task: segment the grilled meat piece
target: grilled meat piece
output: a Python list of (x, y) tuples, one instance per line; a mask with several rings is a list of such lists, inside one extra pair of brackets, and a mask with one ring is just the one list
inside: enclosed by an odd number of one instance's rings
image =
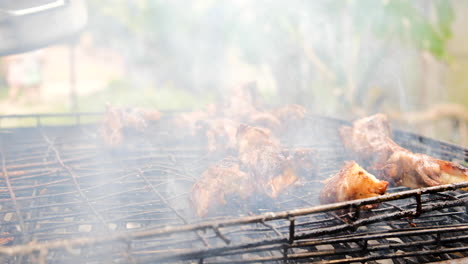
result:
[[(389, 182), (379, 180), (373, 175), (369, 173), (361, 167), (356, 162), (352, 161), (350, 162), (346, 162), (340, 171), (335, 175), (325, 181), (325, 186), (321, 191), (319, 199), (322, 204), (348, 201), (357, 199), (361, 199), (373, 197), (381, 195), (385, 193)], [(376, 207), (375, 205), (367, 205), (363, 207), (368, 209)]]
[(361, 119), (354, 122), (352, 127), (346, 126), (341, 128), (340, 133), (345, 147), (352, 151), (364, 161), (370, 163), (370, 169), (376, 172), (378, 177), (396, 184), (413, 188), (432, 186), (468, 181), (468, 170), (461, 166), (451, 162), (437, 159), (424, 154), (414, 153), (400, 146), (391, 139), (391, 133), (388, 120), (386, 116), (382, 114), (378, 114)]
[(122, 130), (124, 126), (120, 111), (113, 107), (107, 107), (102, 126), (101, 132), (105, 143), (110, 146), (116, 146), (122, 143), (123, 139), (123, 132)]
[(279, 120), (284, 123), (296, 120), (300, 120), (304, 119), (306, 113), (306, 109), (302, 106), (297, 104), (289, 104), (291, 105), (286, 105), (282, 107), (276, 109), (272, 111), (272, 114)]
[(258, 111), (257, 107), (259, 107), (258, 97), (258, 93), (255, 82), (247, 82), (237, 87), (233, 88), (224, 100), (222, 113), (224, 117), (240, 121), (247, 121), (249, 116)]
[(191, 190), (191, 200), (195, 208), (197, 215), (201, 217), (205, 216), (208, 212), (226, 203), (225, 197), (228, 195), (238, 195), (243, 199), (248, 198), (253, 192), (253, 188), (250, 182), (251, 178), (248, 174), (240, 170), (239, 161), (235, 158), (231, 157), (227, 157), (217, 164), (210, 167), (202, 174), (200, 178), (193, 186)]
[(130, 108), (114, 107), (107, 104), (104, 120), (102, 126), (102, 132), (103, 138), (107, 145), (112, 146), (116, 146), (122, 143), (124, 137), (123, 132), (123, 128), (130, 128), (142, 132), (147, 128), (149, 121), (156, 121), (160, 119), (161, 115), (160, 111), (140, 108)]
[(458, 183), (468, 181), (468, 169), (454, 163), (433, 158), (427, 155), (414, 153), (401, 147), (397, 148), (396, 147), (384, 166), (376, 168), (380, 171), (380, 176), (385, 179), (392, 181), (397, 185), (408, 186), (406, 187), (415, 188), (433, 186), (445, 184)]
[(207, 111), (203, 111), (199, 110), (201, 111), (196, 111), (181, 113), (176, 115), (172, 121), (172, 123), (177, 129), (177, 131), (182, 131), (185, 133), (189, 134), (191, 136), (196, 136), (198, 133), (200, 129), (199, 122), (209, 119), (213, 116)]
[(280, 174), (273, 177), (267, 182), (266, 187), (266, 194), (272, 198), (275, 198), (286, 189), (293, 185), (295, 183), (296, 183), (299, 178), (296, 173), (296, 171), (292, 168), (292, 164), (288, 166), (284, 166)]
[(287, 158), (287, 159), (291, 161), (295, 171), (298, 176), (302, 176), (307, 177), (316, 172), (317, 168), (316, 163), (317, 165), (316, 151), (310, 148), (294, 148), (290, 150), (284, 151), (283, 152)]
[(241, 124), (237, 132), (237, 138), (239, 158), (241, 162), (254, 177), (254, 181), (258, 188), (268, 195), (273, 198), (277, 197), (280, 192), (294, 183), (298, 178), (295, 172), (292, 164), (284, 155), (278, 141), (273, 137), (269, 131), (261, 128)]
[(216, 106), (211, 104), (206, 107), (206, 110), (202, 110), (196, 111), (186, 112), (175, 115), (172, 120), (172, 124), (176, 127), (178, 131), (182, 131), (187, 134), (191, 136), (196, 136), (200, 131), (200, 127), (199, 122), (212, 119), (215, 115), (217, 110)]
[(231, 150), (235, 150), (237, 142), (236, 138), (237, 130), (239, 123), (230, 119), (213, 119), (211, 120), (203, 120), (199, 121), (196, 125), (198, 131), (206, 136), (208, 146), (207, 147), (209, 152), (214, 152)]
[(275, 199), (281, 192), (295, 183), (298, 179), (298, 173), (308, 174), (314, 170), (313, 161), (314, 153), (311, 149), (303, 148), (288, 150), (287, 151), (281, 148), (279, 143), (271, 134), (267, 129), (256, 127), (247, 126), (242, 124), (237, 131), (237, 139), (239, 155), (239, 159), (229, 157), (224, 159), (219, 163), (208, 168), (193, 186), (191, 192), (191, 199), (195, 207), (197, 215), (204, 216), (211, 210), (226, 203), (226, 195), (238, 195), (244, 200), (256, 192), (264, 193)]
[(255, 126), (258, 126), (267, 128), (273, 131), (279, 131), (282, 125), (280, 120), (273, 114), (270, 112), (255, 112), (251, 114), (250, 114), (248, 118), (248, 123)]
[(300, 120), (304, 119), (306, 111), (304, 107), (296, 104), (292, 104), (290, 105), (286, 105), (272, 110), (266, 111), (261, 111), (253, 112), (249, 115), (248, 122), (253, 125), (258, 126), (266, 127), (273, 131), (277, 134), (280, 134), (287, 130), (291, 125)]
[(378, 114), (355, 121), (352, 127), (344, 126), (340, 128), (340, 135), (343, 143), (346, 148), (356, 154), (360, 159), (378, 167), (385, 164), (391, 154), (393, 145), (397, 145), (391, 139), (391, 132), (388, 121), (386, 116), (382, 114)]

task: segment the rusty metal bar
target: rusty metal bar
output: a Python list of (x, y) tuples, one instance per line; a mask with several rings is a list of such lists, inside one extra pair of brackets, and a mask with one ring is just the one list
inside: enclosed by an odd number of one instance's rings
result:
[[(291, 216), (303, 216), (309, 214), (336, 210), (349, 207), (350, 204), (362, 202), (358, 200), (328, 205), (324, 205), (320, 206), (275, 213), (267, 213), (262, 215), (237, 218), (238, 219), (209, 222), (179, 226), (170, 226), (158, 229), (135, 232), (128, 234), (120, 234), (102, 238), (85, 238), (77, 240), (71, 240), (66, 242), (75, 245), (80, 245), (88, 243), (92, 244), (112, 240), (123, 238), (133, 239), (157, 236), (162, 236), (168, 234), (182, 233), (190, 231), (210, 229), (214, 226), (223, 227), (253, 223), (281, 219), (286, 219)], [(415, 212), (411, 210), (407, 210), (387, 215), (379, 216), (375, 216), (368, 219), (363, 219), (356, 221), (356, 224), (366, 224), (370, 222), (376, 222), (385, 219), (393, 219), (408, 216), (414, 216)], [(462, 200), (446, 202), (440, 204), (422, 208), (422, 213), (437, 209), (444, 208), (451, 206), (463, 205), (467, 202), (467, 198)], [(466, 187), (468, 183), (460, 183), (462, 184), (447, 185), (423, 189), (421, 193), (429, 193), (438, 189), (445, 190), (449, 190)], [(400, 193), (387, 195), (385, 198), (393, 200), (397, 197), (412, 197), (418, 190), (412, 190)], [(0, 249), (0, 253), (14, 255), (25, 250), (20, 246), (15, 246), (10, 248)], [(318, 233), (316, 229), (311, 233), (314, 235), (321, 233), (326, 233), (348, 228), (348, 225), (329, 227), (328, 230), (323, 230)], [(61, 244), (46, 242), (35, 246), (56, 248), (60, 248)], [(385, 199), (381, 197), (366, 199), (370, 203), (374, 203), (379, 200)], [(311, 234), (297, 234), (296, 237), (300, 239), (307, 238)]]
[(289, 228), (289, 240), (288, 240), (290, 244), (293, 243), (295, 236), (295, 218), (293, 217), (291, 217), (288, 219), (290, 223)]
[[(468, 247), (458, 247), (454, 248), (446, 248), (438, 250), (417, 251), (400, 253), (396, 253), (385, 255), (380, 255), (361, 257), (350, 258), (337, 260), (319, 261), (315, 263), (319, 264), (332, 264), (343, 263), (364, 262), (382, 259), (388, 259), (408, 257), (419, 256), (429, 255), (434, 254), (438, 254), (456, 252), (460, 252), (467, 251)], [(295, 256), (290, 256), (291, 259), (299, 258), (303, 258), (307, 257), (308, 253), (304, 253), (306, 254)]]
[[(244, 217), (248, 219), (237, 219), (237, 221), (221, 221), (210, 223), (209, 222), (196, 225), (188, 225), (176, 227), (167, 227), (159, 229), (142, 231), (124, 234), (114, 235), (98, 238), (86, 238), (30, 244), (19, 246), (14, 246), (6, 248), (0, 248), (0, 254), (12, 255), (23, 254), (27, 254), (38, 251), (43, 248), (50, 250), (62, 248), (65, 246), (73, 247), (80, 246), (89, 246), (95, 244), (103, 243), (114, 240), (131, 239), (140, 239), (168, 234), (182, 233), (184, 232), (216, 227), (221, 226), (230, 226), (236, 224), (240, 224), (246, 221), (253, 223), (255, 218), (258, 222), (262, 222), (255, 217)], [(283, 239), (278, 239), (266, 240), (220, 248), (215, 247), (208, 249), (191, 251), (184, 255), (179, 253), (175, 255), (165, 256), (160, 256), (160, 261), (175, 257), (180, 258), (184, 256), (200, 256), (198, 255), (208, 256), (217, 250), (225, 251), (241, 248), (247, 248), (255, 246), (289, 242), (289, 240)], [(305, 239), (311, 237), (315, 237), (319, 235), (335, 233), (340, 230), (345, 230), (349, 228), (348, 224), (335, 227), (325, 228), (319, 230), (315, 229), (308, 232), (303, 232), (295, 236), (296, 239)], [(409, 210), (405, 212), (397, 212), (393, 214), (380, 216), (371, 217), (368, 219), (361, 219), (356, 222), (357, 225), (362, 225), (387, 219), (396, 219), (404, 216), (413, 215), (415, 211)], [(422, 209), (423, 213), (434, 210), (451, 206), (464, 204), (465, 200), (459, 201), (452, 201), (424, 207)], [(267, 219), (269, 215), (263, 215), (263, 220)], [(285, 220), (290, 215), (285, 215)]]
[(418, 189), (418, 193), (417, 191), (415, 195), (416, 203), (416, 211), (414, 215), (415, 217), (419, 217), (421, 214), (422, 207), (421, 192), (420, 193)]

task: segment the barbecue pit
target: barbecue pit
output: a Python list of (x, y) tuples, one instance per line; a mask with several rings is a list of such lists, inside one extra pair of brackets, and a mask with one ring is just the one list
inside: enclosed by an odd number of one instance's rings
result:
[[(188, 139), (171, 130), (162, 120), (143, 133), (126, 133), (126, 143), (118, 148), (105, 148), (99, 136), (99, 126), (94, 124), (80, 124), (81, 120), (92, 117), (101, 118), (98, 112), (54, 115), (4, 116), (0, 120), (8, 118), (37, 120), (37, 126), (24, 128), (4, 128), (0, 130), (1, 180), (0, 237), (12, 240), (4, 247), (0, 247), (1, 263), (302, 263), (425, 263), (468, 258), (468, 219), (467, 210), (468, 194), (460, 189), (468, 187), (468, 183), (463, 183), (411, 190), (403, 187), (388, 188), (389, 194), (379, 197), (328, 205), (319, 205), (318, 196), (324, 179), (340, 169), (343, 161), (353, 159), (345, 153), (338, 135), (338, 128), (347, 122), (326, 117), (309, 115), (301, 126), (288, 134), (282, 142), (289, 147), (297, 146), (315, 148), (320, 159), (317, 176), (301, 179), (302, 185), (291, 189), (275, 200), (261, 196), (245, 201), (233, 200), (216, 212), (204, 218), (196, 217), (188, 197), (191, 185), (207, 167), (223, 157), (205, 152), (203, 139), (196, 138)], [(468, 161), (468, 149), (401, 131), (394, 131), (395, 141), (410, 150), (461, 163)], [(73, 124), (65, 126), (42, 125), (48, 117), (61, 117)], [(360, 205), (379, 203), (378, 209), (361, 210)]]

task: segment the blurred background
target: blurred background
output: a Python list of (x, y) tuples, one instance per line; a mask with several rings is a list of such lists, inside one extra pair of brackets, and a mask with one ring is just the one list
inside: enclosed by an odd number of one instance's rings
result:
[[(88, 22), (86, 29), (73, 40), (30, 52), (0, 57), (0, 115), (17, 114), (71, 112), (103, 112), (107, 103), (122, 106), (137, 106), (168, 110), (184, 110), (199, 109), (209, 103), (217, 101), (232, 88), (253, 80), (265, 102), (272, 105), (291, 103), (303, 104), (311, 113), (337, 117), (348, 120), (378, 112), (384, 112), (401, 128), (468, 147), (468, 37), (466, 33), (468, 2), (441, 0), (370, 0), (292, 1), (244, 0), (228, 1), (200, 0), (196, 1), (118, 0), (87, 0)], [(26, 126), (32, 124), (25, 120), (4, 119), (1, 126)]]

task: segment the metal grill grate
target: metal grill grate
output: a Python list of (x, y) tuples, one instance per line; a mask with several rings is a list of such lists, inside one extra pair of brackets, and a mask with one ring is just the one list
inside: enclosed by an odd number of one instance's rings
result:
[[(458, 189), (468, 187), (468, 183), (414, 190), (399, 188), (389, 188), (390, 194), (382, 197), (325, 206), (318, 206), (318, 195), (322, 186), (320, 181), (339, 170), (343, 161), (348, 160), (337, 134), (337, 128), (344, 122), (317, 116), (308, 116), (304, 126), (287, 135), (282, 141), (289, 146), (312, 147), (318, 151), (321, 160), (318, 175), (314, 178), (303, 179), (303, 186), (295, 188), (275, 200), (259, 195), (247, 201), (233, 200), (210, 217), (202, 219), (195, 217), (188, 198), (190, 187), (204, 170), (222, 157), (204, 152), (202, 139), (185, 139), (163, 121), (144, 134), (128, 134), (128, 143), (117, 149), (110, 150), (103, 147), (97, 135), (98, 128), (93, 125), (57, 126), (5, 129), (1, 130), (1, 161), (2, 166), (0, 186), (0, 237), (14, 238), (9, 247), (0, 247), (2, 262), (93, 263), (113, 262), (128, 263), (194, 262), (215, 263), (307, 262), (334, 263), (372, 262), (383, 263), (421, 263), (468, 257), (467, 194)], [(468, 161), (468, 152), (463, 148), (403, 132), (395, 131), (396, 141), (409, 149), (449, 160)], [(359, 205), (381, 203), (380, 208), (370, 211), (361, 211)], [(70, 118), (80, 120), (74, 114)]]

